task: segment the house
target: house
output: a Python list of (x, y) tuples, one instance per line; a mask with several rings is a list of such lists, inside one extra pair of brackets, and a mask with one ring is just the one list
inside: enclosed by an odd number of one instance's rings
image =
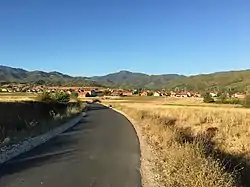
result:
[(132, 96), (133, 94), (133, 92), (129, 91), (126, 91), (122, 92), (122, 95), (125, 96)]
[(160, 96), (162, 95), (158, 92), (154, 92), (153, 95), (154, 96)]
[(234, 98), (243, 99), (245, 98), (245, 94), (239, 93), (235, 93), (231, 96)]
[(8, 91), (6, 88), (2, 88), (1, 91), (4, 92), (8, 92)]
[(200, 93), (194, 93), (193, 97), (194, 96), (195, 97), (199, 97), (200, 99), (201, 95)]
[(210, 95), (213, 97), (217, 97), (217, 93), (210, 92)]
[(113, 91), (111, 94), (111, 96), (121, 96), (123, 94), (119, 91)]
[(97, 96), (97, 91), (93, 90), (91, 90), (90, 93), (91, 96), (93, 97)]
[(191, 97), (191, 96), (190, 92), (182, 91), (183, 92), (176, 93), (176, 95), (174, 96), (179, 97)]
[(82, 91), (78, 93), (79, 95), (79, 97), (90, 97), (91, 95), (91, 91)]
[(96, 90), (95, 95), (101, 97), (99, 96), (104, 96), (104, 92), (102, 91), (97, 91)]
[(144, 92), (140, 93), (140, 96), (148, 96), (148, 92), (146, 91), (142, 91)]
[(176, 92), (172, 91), (170, 93), (170, 97), (175, 97), (176, 96)]

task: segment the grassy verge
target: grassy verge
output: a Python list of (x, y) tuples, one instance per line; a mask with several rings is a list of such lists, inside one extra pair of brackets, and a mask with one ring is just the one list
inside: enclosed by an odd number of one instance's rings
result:
[(236, 109), (198, 108), (186, 108), (171, 106), (167, 108), (147, 107), (143, 107), (139, 104), (135, 105), (131, 104), (115, 104), (113, 106), (124, 112), (139, 122), (143, 134), (147, 136), (147, 141), (153, 148), (157, 155), (156, 159), (153, 161), (155, 165), (155, 170), (159, 175), (158, 181), (165, 186), (195, 187), (196, 186), (216, 187), (243, 186), (250, 186), (250, 181), (248, 178), (250, 171), (249, 167), (250, 143), (249, 124), (250, 120), (249, 113), (250, 111), (245, 109)]
[(27, 101), (25, 102), (0, 102), (0, 147), (12, 144), (18, 142), (24, 138), (33, 137), (46, 132), (60, 125), (64, 122), (76, 116), (85, 108), (85, 104), (80, 102), (70, 102), (66, 104), (56, 103), (43, 102), (33, 101)]

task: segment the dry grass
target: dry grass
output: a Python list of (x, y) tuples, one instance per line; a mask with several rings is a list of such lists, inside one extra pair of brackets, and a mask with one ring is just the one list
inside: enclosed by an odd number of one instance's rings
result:
[(31, 93), (0, 93), (0, 102), (7, 102), (22, 101), (34, 101), (36, 97), (36, 95)]
[(44, 133), (60, 125), (76, 116), (86, 109), (86, 104), (81, 102), (71, 102), (65, 105), (58, 103), (33, 102), (0, 102), (0, 147), (8, 145), (3, 141), (7, 138), (11, 140), (7, 144), (12, 144), (20, 141), (26, 138), (36, 136), (40, 134)]
[(103, 100), (104, 103), (141, 103), (152, 104), (162, 106), (160, 105), (169, 106), (185, 106), (190, 107), (188, 106), (207, 107), (226, 108), (239, 108), (243, 107), (241, 105), (233, 104), (221, 104), (209, 103), (205, 103), (203, 102), (203, 98), (192, 98), (194, 97), (187, 98), (167, 97), (153, 97), (155, 96), (150, 97), (138, 96), (134, 96), (132, 97), (123, 97), (111, 98), (107, 100)]
[(249, 186), (250, 182), (248, 178), (249, 172), (250, 138), (250, 110), (239, 108), (227, 108), (197, 107), (163, 106), (149, 104), (128, 104), (122, 103), (115, 106), (133, 118), (140, 122), (143, 133), (147, 135), (148, 143), (154, 147), (158, 155), (157, 160), (154, 160), (155, 168), (160, 175), (159, 181), (166, 186), (178, 186), (182, 187), (197, 186), (212, 187), (216, 186), (220, 187), (225, 186)]

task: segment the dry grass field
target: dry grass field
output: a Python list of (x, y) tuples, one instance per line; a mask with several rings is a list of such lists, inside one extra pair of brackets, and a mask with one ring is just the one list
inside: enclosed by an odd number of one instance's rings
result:
[(30, 93), (0, 93), (0, 102), (6, 102), (21, 101), (34, 101), (37, 96), (36, 94)]
[(104, 103), (147, 103), (156, 105), (177, 106), (188, 106), (186, 107), (193, 106), (212, 107), (221, 108), (219, 107), (228, 108), (239, 108), (243, 107), (241, 105), (225, 104), (203, 103), (203, 98), (185, 98), (165, 97), (156, 97), (152, 96), (150, 97), (138, 96), (134, 96), (132, 97), (123, 97), (111, 98), (107, 100), (103, 100)]
[(140, 99), (138, 103), (134, 100), (123, 102), (109, 102), (116, 108), (124, 112), (134, 119), (140, 122), (140, 127), (142, 131), (147, 137), (147, 141), (154, 149), (157, 154), (157, 159), (154, 160), (155, 165), (155, 169), (160, 176), (158, 180), (162, 185), (167, 186), (193, 187), (198, 186), (212, 187), (216, 186), (220, 187), (227, 186), (250, 186), (250, 115), (250, 110), (228, 105), (216, 105), (216, 107), (210, 104), (206, 104), (196, 101), (179, 100), (171, 101), (176, 105), (167, 105), (164, 101), (156, 100), (146, 101), (143, 103)]

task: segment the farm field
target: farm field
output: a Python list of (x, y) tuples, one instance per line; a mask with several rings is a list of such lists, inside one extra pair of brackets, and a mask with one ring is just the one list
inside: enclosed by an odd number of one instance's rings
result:
[(205, 103), (203, 102), (203, 98), (180, 98), (170, 97), (166, 97), (142, 96), (135, 96), (131, 97), (120, 97), (114, 98), (110, 97), (110, 99), (101, 100), (105, 103), (135, 103), (153, 104), (153, 106), (178, 106), (197, 107), (209, 107), (228, 108), (242, 108), (242, 106), (240, 105), (234, 104), (221, 104), (209, 103)]
[[(156, 155), (155, 164), (161, 177), (160, 181), (162, 185), (171, 186), (174, 184), (181, 186), (250, 186), (250, 181), (248, 177), (250, 173), (250, 109), (243, 108), (239, 105), (217, 104), (204, 104), (201, 99), (191, 98), (156, 98), (148, 99), (127, 97), (119, 100), (102, 101), (124, 112), (130, 117), (136, 120), (138, 128), (143, 132), (144, 136), (147, 136), (147, 141), (153, 148)], [(169, 175), (175, 170), (176, 175)], [(187, 159), (183, 160), (183, 154), (185, 158), (192, 158), (191, 160)], [(199, 183), (194, 182), (200, 177)], [(186, 175), (182, 175), (184, 170), (186, 170)], [(185, 163), (182, 166), (177, 163)]]
[(37, 94), (31, 93), (0, 93), (0, 102), (5, 102), (20, 101), (31, 101), (35, 100), (35, 99), (37, 96)]

